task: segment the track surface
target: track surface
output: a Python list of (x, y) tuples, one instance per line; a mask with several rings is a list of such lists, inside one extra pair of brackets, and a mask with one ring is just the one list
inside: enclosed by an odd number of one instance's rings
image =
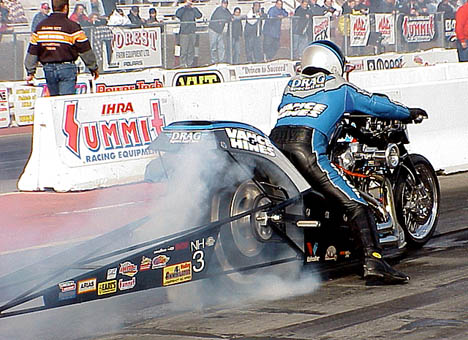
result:
[[(181, 285), (164, 290), (158, 289), (115, 298), (0, 320), (0, 339), (239, 339), (468, 339), (468, 190), (468, 173), (439, 177), (442, 191), (442, 200), (438, 234), (427, 246), (402, 261), (396, 267), (408, 273), (413, 278), (409, 284), (401, 286), (365, 286), (363, 281), (352, 272), (342, 274), (332, 280), (316, 273), (306, 272), (301, 281), (291, 280), (287, 281), (259, 275), (258, 289), (236, 295), (221, 285), (209, 286), (204, 282)], [(1, 213), (0, 272), (7, 268), (11, 259), (29, 258), (35, 251), (51, 249), (59, 243), (73, 240), (70, 235), (79, 239), (101, 233), (130, 217), (129, 213), (144, 214), (164, 188), (140, 184), (84, 193), (64, 194), (43, 193), (7, 195), (0, 196)], [(15, 183), (26, 161), (30, 143), (30, 135), (0, 136), (0, 184), (2, 192), (15, 190)]]

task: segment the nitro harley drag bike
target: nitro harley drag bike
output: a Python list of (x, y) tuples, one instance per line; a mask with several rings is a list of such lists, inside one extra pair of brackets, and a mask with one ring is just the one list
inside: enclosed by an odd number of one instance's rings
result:
[[(215, 121), (187, 121), (169, 124), (150, 146), (158, 155), (147, 167), (146, 179), (154, 181), (169, 181), (168, 189), (182, 181), (177, 175), (177, 169), (183, 168), (182, 176), (186, 176), (192, 163), (204, 174), (188, 184), (184, 194), (190, 197), (191, 187), (204, 180), (205, 195), (201, 198), (193, 197), (192, 201), (200, 201), (201, 220), (191, 228), (162, 237), (115, 249), (116, 243), (111, 241), (111, 250), (105, 251), (108, 240), (122, 239), (121, 235), (130, 235), (145, 223), (151, 223), (158, 216), (149, 216), (88, 242), (98, 250), (84, 254), (82, 245), (57, 256), (77, 259), (61, 269), (50, 270), (42, 282), (55, 282), (44, 289), (41, 285), (30, 284), (25, 293), (0, 306), (0, 317), (8, 316), (104, 298), (147, 289), (174, 285), (212, 277), (220, 277), (232, 283), (247, 284), (257, 270), (265, 270), (284, 263), (300, 260), (306, 265), (331, 266), (356, 261), (359, 250), (353, 241), (343, 211), (327, 202), (321, 193), (314, 190), (294, 166), (260, 130), (244, 123)], [(361, 115), (346, 115), (330, 143), (329, 157), (367, 201), (376, 219), (380, 244), (387, 255), (399, 255), (410, 247), (422, 247), (434, 233), (438, 221), (440, 192), (437, 177), (429, 161), (421, 155), (408, 153), (405, 147), (408, 142), (406, 124), (399, 121), (387, 120)], [(0, 279), (0, 289), (10, 288), (18, 282), (33, 281), (27, 268)], [(32, 308), (10, 310), (38, 297), (43, 297), (44, 305)], [(80, 274), (70, 270), (82, 269)], [(166, 225), (168, 231), (174, 226)], [(47, 263), (55, 262), (53, 257)]]

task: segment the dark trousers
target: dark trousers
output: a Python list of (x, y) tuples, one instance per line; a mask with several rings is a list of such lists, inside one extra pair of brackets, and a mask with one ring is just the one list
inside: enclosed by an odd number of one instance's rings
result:
[(459, 41), (457, 39), (457, 50), (458, 54), (459, 62), (467, 62), (468, 60), (468, 47), (464, 49), (462, 47)]
[(46, 63), (43, 67), (44, 72), (48, 89), (50, 96), (64, 95), (68, 95), (75, 94), (76, 89), (75, 89), (77, 77), (77, 66), (73, 63)]

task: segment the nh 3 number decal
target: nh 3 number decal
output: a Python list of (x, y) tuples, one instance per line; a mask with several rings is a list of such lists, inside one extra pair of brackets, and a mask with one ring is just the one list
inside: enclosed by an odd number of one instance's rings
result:
[(204, 253), (202, 250), (198, 250), (194, 252), (192, 258), (192, 259), (197, 263), (192, 266), (194, 272), (198, 272), (196, 273), (203, 271), (203, 270), (205, 266)]

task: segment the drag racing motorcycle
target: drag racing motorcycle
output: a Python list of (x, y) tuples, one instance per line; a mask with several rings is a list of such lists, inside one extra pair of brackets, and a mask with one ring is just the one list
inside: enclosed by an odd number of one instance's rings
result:
[[(49, 272), (49, 279), (56, 282), (43, 290), (41, 286), (34, 285), (0, 307), (0, 317), (14, 315), (23, 312), (9, 310), (39, 296), (43, 297), (44, 305), (23, 310), (28, 312), (99, 299), (152, 288), (169, 286), (217, 276), (233, 284), (248, 284), (257, 271), (275, 267), (285, 263), (302, 261), (305, 266), (333, 266), (358, 260), (359, 252), (358, 245), (354, 242), (343, 211), (329, 202), (307, 182), (286, 156), (269, 140), (268, 136), (254, 127), (243, 123), (223, 121), (182, 121), (168, 125), (150, 147), (157, 156), (148, 164), (145, 177), (149, 181), (167, 181), (169, 189), (184, 179), (177, 177), (177, 173), (187, 176), (192, 163), (203, 169), (205, 194), (202, 199), (194, 196), (193, 201), (202, 201), (199, 216), (191, 228), (130, 246), (104, 251), (103, 244), (111, 238), (107, 234), (94, 241), (98, 250), (83, 256), (80, 246), (74, 250), (78, 257), (69, 252), (58, 257), (78, 258), (61, 272), (57, 270)], [(346, 115), (329, 144), (329, 157), (367, 201), (377, 221), (379, 240), (386, 256), (400, 255), (410, 248), (423, 246), (433, 235), (438, 222), (440, 193), (437, 176), (429, 161), (422, 155), (408, 153), (406, 146), (409, 142), (406, 125), (400, 121), (386, 120), (364, 115)], [(144, 223), (150, 223), (156, 216), (149, 216), (111, 232), (115, 235), (130, 235)], [(0, 280), (0, 289), (11, 287), (21, 278), (22, 283), (28, 280), (29, 271), (20, 271)], [(79, 274), (71, 275), (70, 268), (92, 268)], [(183, 195), (190, 195), (192, 190), (188, 185)], [(190, 185), (200, 183), (201, 176)]]

